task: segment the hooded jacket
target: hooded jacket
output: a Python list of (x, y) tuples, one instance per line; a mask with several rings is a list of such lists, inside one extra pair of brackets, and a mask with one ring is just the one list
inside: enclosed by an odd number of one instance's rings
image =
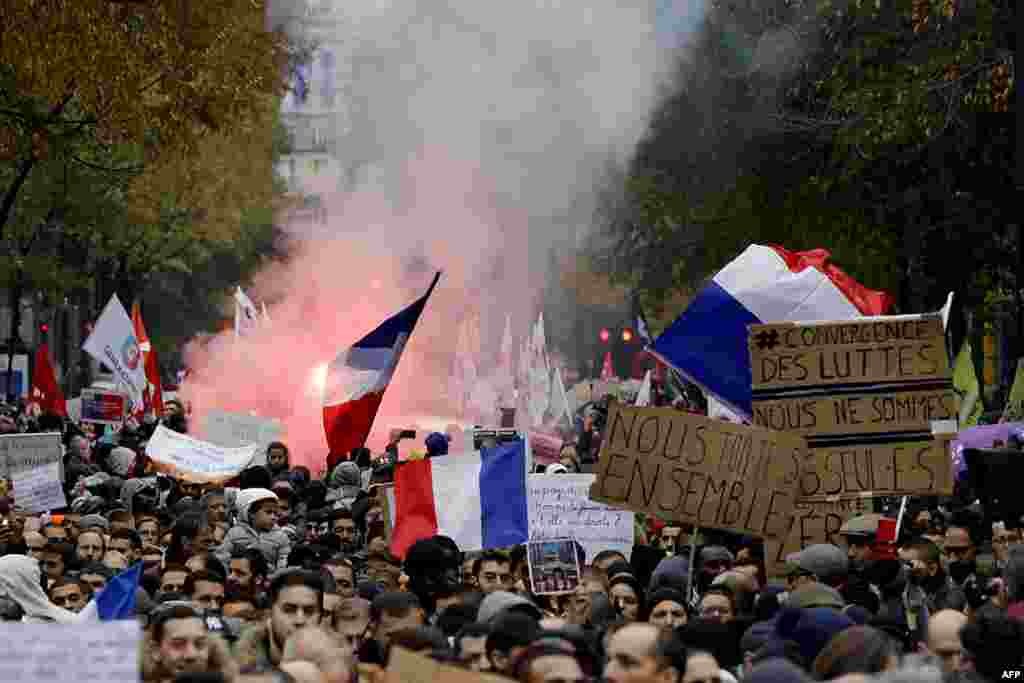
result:
[(25, 615), (22, 621), (31, 622), (53, 622), (65, 624), (76, 623), (80, 620), (76, 614), (51, 604), (41, 585), (41, 569), (37, 560), (22, 555), (7, 555), (0, 558), (0, 595), (4, 595), (20, 605)]
[(238, 512), (237, 522), (226, 534), (222, 543), (214, 553), (227, 566), (233, 553), (256, 547), (265, 557), (271, 572), (286, 567), (291, 548), (291, 542), (287, 534), (279, 529), (261, 532), (253, 528), (250, 516), (251, 507), (257, 502), (270, 499), (276, 500), (277, 496), (273, 492), (266, 489), (253, 488), (242, 490), (237, 494), (236, 505)]
[(342, 506), (349, 509), (362, 492), (361, 485), (361, 473), (357, 463), (346, 461), (339, 464), (332, 474), (328, 482), (329, 490), (325, 502), (332, 503), (335, 508)]

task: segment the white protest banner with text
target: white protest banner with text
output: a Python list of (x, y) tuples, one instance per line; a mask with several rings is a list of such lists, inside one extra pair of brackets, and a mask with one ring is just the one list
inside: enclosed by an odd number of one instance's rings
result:
[(66, 507), (67, 503), (61, 481), (60, 463), (51, 463), (15, 473), (12, 478), (15, 502), (16, 507), (21, 510), (34, 513), (46, 512)]
[(15, 434), (0, 435), (0, 475), (9, 478), (19, 473), (52, 463), (57, 464), (61, 462), (63, 452), (61, 442), (61, 433), (45, 433)]
[(159, 425), (148, 442), (146, 452), (159, 470), (176, 477), (199, 483), (219, 483), (234, 477), (251, 464), (258, 449), (258, 444), (234, 448), (223, 447), (193, 438)]
[(594, 474), (566, 474), (550, 475), (540, 474), (527, 476), (527, 494), (530, 540), (546, 540), (572, 537), (584, 547), (589, 563), (598, 552), (606, 549), (620, 551), (629, 559), (634, 543), (634, 512), (618, 509), (589, 499), (589, 491), (596, 478)]
[(283, 432), (283, 428), (280, 420), (213, 409), (205, 415), (202, 433), (205, 440), (215, 445), (227, 447), (240, 447), (258, 444), (260, 448), (252, 465), (265, 465), (266, 446), (280, 439)]
[(143, 408), (143, 392), (147, 385), (142, 354), (130, 317), (115, 294), (111, 297), (82, 348), (94, 358), (111, 369), (121, 388), (126, 392), (129, 402), (128, 413), (134, 413)]
[(27, 683), (137, 683), (140, 679), (139, 652), (143, 632), (135, 620), (70, 625), (0, 622), (0, 680)]

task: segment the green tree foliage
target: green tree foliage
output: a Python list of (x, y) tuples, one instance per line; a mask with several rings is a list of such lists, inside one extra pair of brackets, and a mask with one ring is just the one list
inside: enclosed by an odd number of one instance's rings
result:
[(1016, 220), (988, 178), (998, 176), (1008, 183), (1011, 164), (1003, 125), (991, 123), (1012, 84), (1012, 54), (1000, 44), (999, 27), (1007, 23), (1010, 5), (994, 0), (954, 3), (895, 1), (812, 2), (735, 0), (715, 3), (680, 61), (672, 93), (659, 108), (627, 174), (609, 185), (600, 224), (605, 228), (595, 246), (599, 268), (639, 287), (652, 309), (673, 290), (693, 288), (751, 242), (778, 243), (794, 249), (827, 247), (846, 270), (866, 284), (898, 293), (904, 310), (921, 310), (936, 303), (950, 288), (966, 293), (1006, 274)]

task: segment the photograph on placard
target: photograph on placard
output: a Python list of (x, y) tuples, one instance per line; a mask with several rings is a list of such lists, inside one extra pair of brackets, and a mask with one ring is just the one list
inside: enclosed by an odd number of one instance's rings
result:
[(559, 595), (573, 592), (579, 583), (581, 575), (576, 545), (572, 538), (530, 542), (528, 546), (528, 560), (531, 588), (534, 595)]

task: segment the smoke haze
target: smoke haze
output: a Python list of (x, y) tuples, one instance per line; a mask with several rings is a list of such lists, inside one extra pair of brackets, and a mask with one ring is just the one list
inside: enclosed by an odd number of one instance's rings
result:
[(600, 176), (610, 164), (625, 164), (644, 131), (672, 56), (657, 39), (655, 0), (587, 5), (553, 0), (399, 0), (336, 4), (338, 27), (337, 69), (350, 84), (337, 94), (348, 110), (331, 120), (341, 162), (355, 169), (347, 186), (324, 180), (318, 188), (328, 214), (326, 225), (295, 224), (288, 227), (297, 244), (289, 261), (261, 272), (247, 291), (256, 302), (269, 301), (272, 325), (237, 341), (228, 333), (201, 347), (193, 343), (186, 358), (194, 377), (181, 391), (193, 404), (193, 422), (198, 426), (210, 408), (282, 418), (294, 462), (320, 470), (326, 454), (319, 401), (310, 373), (420, 295), (436, 270), (444, 271), (383, 402), (370, 445), (379, 447), (388, 428), (415, 424), (423, 429), (443, 428), (453, 413), (444, 396), (459, 321), (472, 310), (480, 313), (484, 348), (496, 351), (506, 314), (513, 315), (514, 330), (525, 334), (549, 272), (551, 248), (571, 249), (589, 230)]

